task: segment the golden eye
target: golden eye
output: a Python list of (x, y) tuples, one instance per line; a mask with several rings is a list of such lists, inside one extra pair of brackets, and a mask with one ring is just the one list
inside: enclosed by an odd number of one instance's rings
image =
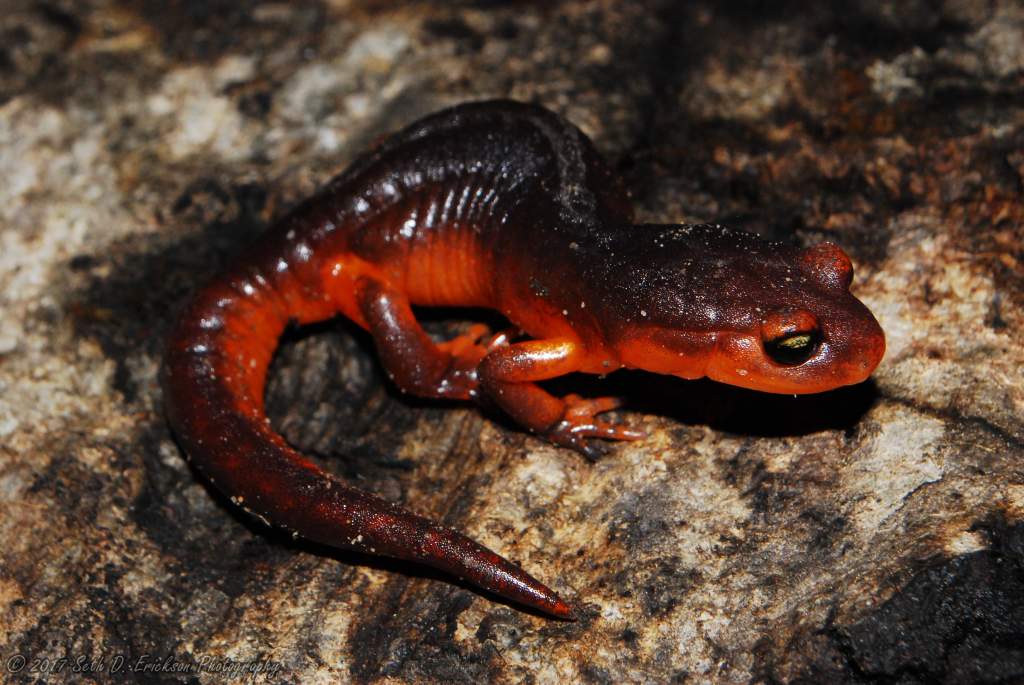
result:
[(809, 359), (817, 349), (820, 339), (816, 331), (789, 334), (765, 342), (765, 350), (772, 359), (781, 365), (793, 366), (801, 364)]
[(796, 351), (807, 347), (811, 342), (812, 338), (810, 334), (798, 334), (785, 338), (778, 343), (779, 346)]

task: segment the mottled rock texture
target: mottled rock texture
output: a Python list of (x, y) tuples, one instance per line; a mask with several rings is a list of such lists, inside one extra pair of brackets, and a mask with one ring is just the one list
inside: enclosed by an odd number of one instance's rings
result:
[[(256, 682), (353, 682), (1008, 683), (1024, 681), (1024, 10), (1011, 0), (819, 3), (783, 2), (457, 2), (161, 0), (4, 0), (0, 20), (0, 665), (8, 682), (243, 682), (214, 668), (261, 663), (281, 669)], [(422, 569), (298, 544), (245, 518), (191, 472), (164, 424), (155, 376), (172, 311), (228, 258), (383, 133), (447, 104), (498, 95), (542, 102), (581, 125), (623, 175), (645, 220), (713, 220), (805, 245), (829, 238), (845, 247), (858, 265), (854, 289), (875, 311), (888, 335), (888, 356), (871, 383), (817, 397), (778, 397), (636, 374), (565, 381), (575, 391), (621, 393), (631, 403), (621, 416), (651, 433), (643, 443), (612, 445), (596, 465), (527, 436), (496, 415), (402, 398), (384, 382), (364, 336), (336, 321), (289, 335), (275, 361), (268, 399), (273, 419), (289, 440), (341, 476), (457, 527), (519, 562), (583, 607), (581, 621), (565, 624), (522, 612)], [(118, 661), (157, 664), (148, 672), (109, 674)], [(173, 670), (213, 658), (200, 673)], [(100, 671), (72, 673), (77, 658)]]

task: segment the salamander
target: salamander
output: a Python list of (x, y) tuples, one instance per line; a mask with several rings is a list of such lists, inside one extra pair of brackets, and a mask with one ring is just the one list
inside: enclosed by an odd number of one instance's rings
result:
[[(237, 505), (270, 523), (317, 543), (425, 564), (464, 579), (507, 600), (559, 618), (573, 618), (572, 606), (525, 571), (460, 533), (354, 487), (324, 472), (292, 447), (268, 424), (263, 397), (268, 366), (284, 329), (344, 315), (369, 332), (386, 373), (399, 389), (417, 396), (490, 402), (537, 436), (590, 455), (592, 439), (636, 440), (643, 434), (600, 416), (619, 405), (618, 399), (552, 395), (537, 383), (573, 372), (607, 374), (619, 369), (639, 369), (691, 379), (706, 378), (771, 393), (815, 393), (866, 380), (881, 360), (885, 346), (883, 331), (868, 309), (849, 292), (853, 271), (849, 257), (832, 242), (801, 249), (716, 225), (634, 225), (629, 195), (580, 129), (541, 106), (507, 101), (462, 104), (423, 118), (380, 143), (281, 220), (194, 297), (172, 329), (161, 376), (169, 425), (197, 470)], [(417, 321), (412, 305), (489, 308), (506, 317), (513, 329), (493, 334), (480, 324), (448, 341), (434, 342)]]

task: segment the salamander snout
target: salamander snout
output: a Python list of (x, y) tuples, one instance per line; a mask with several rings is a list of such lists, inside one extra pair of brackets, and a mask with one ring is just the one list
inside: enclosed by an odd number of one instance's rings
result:
[(867, 379), (882, 360), (886, 348), (884, 332), (873, 315), (864, 304), (848, 293), (839, 306), (834, 308), (831, 315), (832, 320), (823, 332), (824, 361), (830, 371), (833, 387), (858, 383)]

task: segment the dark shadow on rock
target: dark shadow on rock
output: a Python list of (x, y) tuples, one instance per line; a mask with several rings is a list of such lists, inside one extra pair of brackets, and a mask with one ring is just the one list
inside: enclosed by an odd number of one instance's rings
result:
[(978, 522), (972, 529), (983, 533), (989, 539), (990, 549), (928, 561), (908, 582), (880, 606), (851, 625), (829, 625), (809, 643), (799, 640), (788, 647), (792, 652), (821, 655), (796, 682), (875, 683), (932, 683), (971, 684), (1024, 682), (1024, 524), (1012, 524), (999, 515)]
[(815, 395), (781, 395), (752, 391), (707, 380), (691, 381), (643, 372), (621, 371), (604, 378), (576, 375), (547, 385), (555, 393), (576, 392), (586, 396), (616, 395), (625, 401), (623, 410), (662, 416), (683, 425), (707, 425), (733, 434), (762, 437), (800, 436), (827, 430), (852, 430), (878, 398), (878, 390), (873, 380)]

